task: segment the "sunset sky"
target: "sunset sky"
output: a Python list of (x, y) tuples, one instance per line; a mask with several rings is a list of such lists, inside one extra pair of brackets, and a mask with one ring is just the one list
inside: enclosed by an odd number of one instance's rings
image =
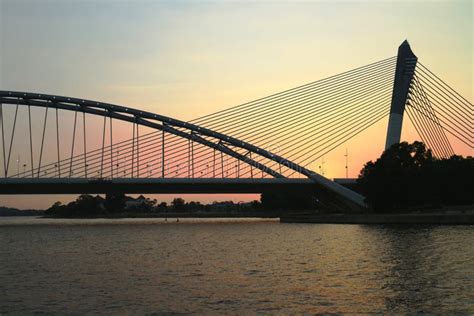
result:
[[(78, 97), (125, 105), (181, 119), (188, 120), (396, 55), (398, 46), (407, 38), (419, 60), (471, 102), (473, 98), (473, 1), (465, 1), (215, 1), (46, 1), (0, 0), (0, 89), (26, 91)], [(383, 120), (361, 137), (356, 138), (324, 158), (326, 175), (331, 178), (345, 176), (345, 149), (349, 151), (349, 176), (356, 177), (363, 163), (380, 155), (384, 145), (387, 121)], [(0, 196), (0, 206), (46, 208), (58, 199), (68, 200), (72, 197), (24, 197)], [(407, 118), (401, 138), (410, 141), (418, 138)], [(455, 148), (463, 155), (473, 154), (467, 148), (454, 144)], [(199, 197), (203, 200), (223, 199), (228, 197)], [(238, 201), (243, 197), (231, 197)], [(185, 199), (198, 199), (194, 196)]]

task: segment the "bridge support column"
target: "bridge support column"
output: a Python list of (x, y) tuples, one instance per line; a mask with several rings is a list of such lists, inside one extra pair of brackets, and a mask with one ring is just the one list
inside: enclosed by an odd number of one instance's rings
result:
[(385, 151), (394, 144), (399, 143), (400, 141), (404, 113), (410, 86), (412, 81), (417, 61), (417, 58), (412, 51), (406, 39), (398, 48), (397, 62), (392, 96), (390, 113), (386, 140)]

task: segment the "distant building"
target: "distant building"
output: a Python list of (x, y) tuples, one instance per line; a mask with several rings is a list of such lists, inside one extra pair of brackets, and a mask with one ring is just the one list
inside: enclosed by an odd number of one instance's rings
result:
[(210, 206), (210, 210), (216, 211), (223, 210), (233, 209), (235, 205), (232, 201), (225, 201), (223, 202), (213, 202)]
[(141, 194), (138, 198), (134, 199), (130, 197), (126, 197), (125, 205), (124, 209), (127, 210), (141, 207), (145, 205), (146, 205), (146, 198), (142, 195)]

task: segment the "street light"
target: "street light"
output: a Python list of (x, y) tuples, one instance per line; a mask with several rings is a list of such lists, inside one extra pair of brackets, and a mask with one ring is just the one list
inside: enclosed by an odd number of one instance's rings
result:
[(19, 178), (20, 163), (20, 155), (18, 155), (17, 162), (17, 175)]
[(348, 151), (346, 147), (346, 152), (344, 156), (345, 156), (345, 166), (346, 176), (346, 180), (348, 177)]

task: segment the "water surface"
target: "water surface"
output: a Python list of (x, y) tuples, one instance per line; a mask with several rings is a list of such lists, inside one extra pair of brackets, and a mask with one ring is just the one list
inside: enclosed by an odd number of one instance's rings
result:
[(474, 313), (474, 226), (416, 226), (285, 224), (270, 220), (207, 219), (181, 219), (179, 223), (172, 219), (100, 219), (77, 220), (22, 218), (0, 218), (0, 314), (51, 313), (149, 314), (154, 313), (305, 313), (412, 313), (419, 312), (443, 314), (450, 313)]

